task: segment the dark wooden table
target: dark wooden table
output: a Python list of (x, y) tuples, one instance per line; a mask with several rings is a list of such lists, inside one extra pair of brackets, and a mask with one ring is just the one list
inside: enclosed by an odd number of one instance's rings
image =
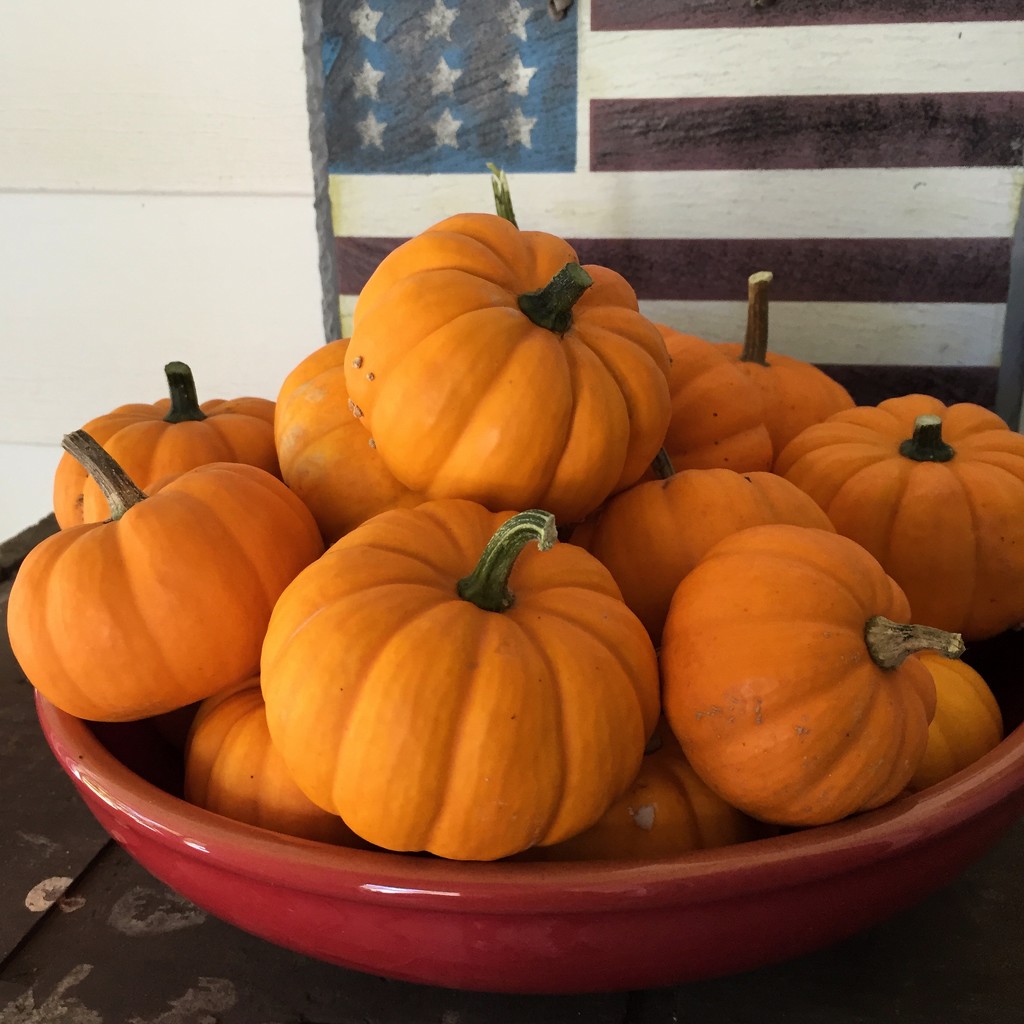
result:
[[(0, 879), (0, 1024), (520, 1024), (673, 1024), (680, 1021), (774, 1024), (897, 1022), (901, 1024), (1017, 1024), (1024, 1019), (1024, 821), (1019, 822), (989, 854), (948, 887), (890, 921), (830, 949), (781, 965), (730, 978), (658, 990), (558, 997), (479, 994), (394, 982), (324, 964), (283, 950), (214, 919), (158, 882), (108, 839), (79, 800), (46, 747), (35, 718), (31, 690), (10, 653), (4, 625), (0, 647)], [(6, 598), (20, 556), (53, 525), (47, 522), (0, 547), (0, 605), (6, 625)]]

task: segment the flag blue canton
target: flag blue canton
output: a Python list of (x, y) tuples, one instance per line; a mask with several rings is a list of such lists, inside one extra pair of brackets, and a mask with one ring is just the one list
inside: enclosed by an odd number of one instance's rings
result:
[(571, 172), (576, 166), (577, 28), (574, 10), (561, 21), (549, 17), (547, 1), (504, 0), (458, 3), (452, 0), (340, 0), (325, 13), (324, 56), (325, 84), (324, 104), (330, 172), (337, 174), (384, 174), (481, 173), (488, 160), (511, 172)]

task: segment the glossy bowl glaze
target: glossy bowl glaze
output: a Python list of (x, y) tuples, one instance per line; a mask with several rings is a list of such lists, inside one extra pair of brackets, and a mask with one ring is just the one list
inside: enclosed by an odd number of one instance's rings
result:
[[(386, 977), (453, 988), (522, 993), (577, 993), (657, 987), (738, 972), (780, 961), (823, 947), (883, 920), (946, 884), (987, 850), (1024, 811), (1024, 727), (1020, 726), (1024, 682), (1008, 678), (1002, 703), (1011, 732), (998, 748), (955, 777), (931, 789), (839, 823), (711, 851), (644, 863), (457, 863), (428, 857), (350, 850), (287, 837), (234, 822), (192, 806), (176, 796), (181, 778), (175, 752), (149, 722), (99, 727), (71, 717), (37, 696), (38, 717), (51, 749), (102, 826), (153, 875), (213, 914), (266, 940), (325, 961)], [(1006, 651), (997, 647), (997, 662), (1010, 673)], [(1008, 650), (1017, 656), (1022, 645), (1013, 637)]]

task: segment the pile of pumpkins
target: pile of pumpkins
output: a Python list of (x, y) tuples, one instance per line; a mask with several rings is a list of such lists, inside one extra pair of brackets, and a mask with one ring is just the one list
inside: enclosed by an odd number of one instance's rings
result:
[(913, 394), (864, 407), (814, 365), (767, 351), (769, 273), (752, 275), (745, 343), (711, 342), (649, 321), (625, 278), (603, 266), (582, 266), (566, 240), (518, 226), (507, 214), (466, 213), (447, 218), (403, 244), (380, 263), (358, 298), (351, 337), (318, 347), (284, 379), (277, 398), (199, 402), (189, 367), (168, 364), (169, 401), (120, 407), (67, 436), (53, 491), (60, 532), (38, 544), (22, 565), (8, 602), (11, 645), (28, 679), (56, 707), (92, 721), (160, 720), (187, 708), (191, 723), (183, 750), (186, 799), (219, 814), (304, 839), (465, 860), (663, 857), (835, 821), (942, 781), (1000, 743), (1000, 707), (980, 675), (957, 659), (965, 646), (1024, 621), (1024, 438), (986, 409)]

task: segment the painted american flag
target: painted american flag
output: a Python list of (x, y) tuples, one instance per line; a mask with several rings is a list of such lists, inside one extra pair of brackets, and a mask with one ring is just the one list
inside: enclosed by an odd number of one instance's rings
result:
[(744, 332), (747, 276), (758, 269), (773, 271), (771, 348), (826, 366), (864, 402), (894, 390), (921, 389), (949, 398), (994, 404), (1010, 282), (1011, 247), (1024, 181), (1024, 0), (582, 0), (569, 4), (535, 0), (324, 0), (324, 103), (342, 329), (348, 334), (356, 296), (379, 260), (401, 241), (456, 211), (493, 209), (487, 162), (507, 170), (519, 225), (557, 233), (574, 243), (583, 261), (613, 266), (633, 284), (644, 312), (657, 321), (715, 340), (740, 340)]

